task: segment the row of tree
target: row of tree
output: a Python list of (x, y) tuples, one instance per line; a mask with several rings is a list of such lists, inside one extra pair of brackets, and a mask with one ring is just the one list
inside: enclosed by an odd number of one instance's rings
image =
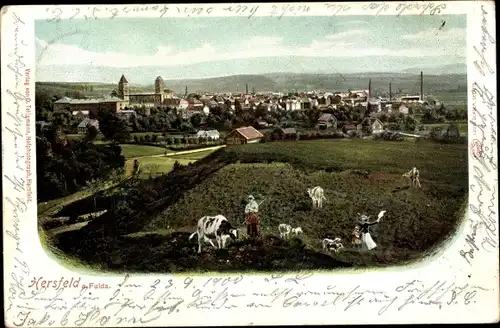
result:
[(89, 185), (90, 181), (102, 179), (110, 175), (113, 170), (123, 169), (125, 160), (121, 153), (121, 148), (117, 143), (112, 143), (105, 145), (97, 145), (91, 142), (87, 138), (80, 140), (69, 140), (60, 126), (55, 126), (43, 131), (38, 131), (36, 141), (37, 163), (37, 188), (39, 201), (45, 201), (67, 195), (75, 192), (84, 187)]

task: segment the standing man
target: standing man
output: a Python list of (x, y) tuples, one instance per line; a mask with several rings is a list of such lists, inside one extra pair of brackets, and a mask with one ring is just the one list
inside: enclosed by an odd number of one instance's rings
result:
[(257, 203), (252, 195), (248, 195), (248, 202), (245, 208), (245, 223), (247, 226), (247, 233), (249, 237), (257, 237), (259, 234), (260, 217), (259, 216), (259, 204)]

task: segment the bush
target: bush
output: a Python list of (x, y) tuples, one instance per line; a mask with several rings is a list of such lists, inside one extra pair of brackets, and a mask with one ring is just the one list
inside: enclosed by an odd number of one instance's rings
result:
[(387, 131), (383, 131), (382, 133), (374, 135), (373, 138), (374, 140), (389, 141), (402, 141), (405, 139), (404, 138), (401, 134), (397, 132)]

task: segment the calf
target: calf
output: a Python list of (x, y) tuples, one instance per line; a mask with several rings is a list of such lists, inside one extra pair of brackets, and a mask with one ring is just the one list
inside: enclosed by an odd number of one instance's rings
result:
[[(222, 215), (218, 215), (214, 216), (205, 216), (199, 219), (196, 231), (190, 235), (189, 240), (191, 240), (196, 234), (198, 237), (198, 253), (201, 253), (202, 246), (207, 240), (217, 249), (221, 249), (226, 247), (227, 239), (230, 238), (234, 240), (238, 239), (238, 230), (234, 228), (228, 220)], [(212, 241), (214, 238), (217, 244), (217, 248)]]
[(293, 234), (298, 235), (299, 233), (303, 233), (302, 228), (300, 227), (295, 227), (297, 228), (293, 228), (292, 231)]
[(317, 186), (313, 188), (307, 188), (307, 192), (310, 198), (312, 199), (313, 203), (313, 207), (318, 208), (322, 208), (323, 200), (326, 200), (326, 197), (324, 195), (324, 189), (319, 186)]
[(341, 248), (345, 248), (344, 247), (341, 243), (341, 239), (340, 238), (336, 238), (333, 240), (326, 238), (324, 238), (322, 244), (323, 242), (323, 250), (325, 251), (329, 251), (333, 250), (336, 254)]
[(287, 224), (281, 223), (283, 224), (279, 224), (278, 230), (279, 230), (281, 240), (282, 239), (286, 239), (292, 230), (292, 226)]

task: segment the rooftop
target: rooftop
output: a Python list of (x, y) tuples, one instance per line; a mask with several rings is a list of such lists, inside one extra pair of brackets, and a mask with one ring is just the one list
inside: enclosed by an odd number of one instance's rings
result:
[(247, 140), (252, 139), (260, 138), (264, 137), (259, 131), (254, 128), (250, 126), (248, 127), (242, 127), (235, 130), (235, 131), (239, 132), (242, 136), (246, 138)]

